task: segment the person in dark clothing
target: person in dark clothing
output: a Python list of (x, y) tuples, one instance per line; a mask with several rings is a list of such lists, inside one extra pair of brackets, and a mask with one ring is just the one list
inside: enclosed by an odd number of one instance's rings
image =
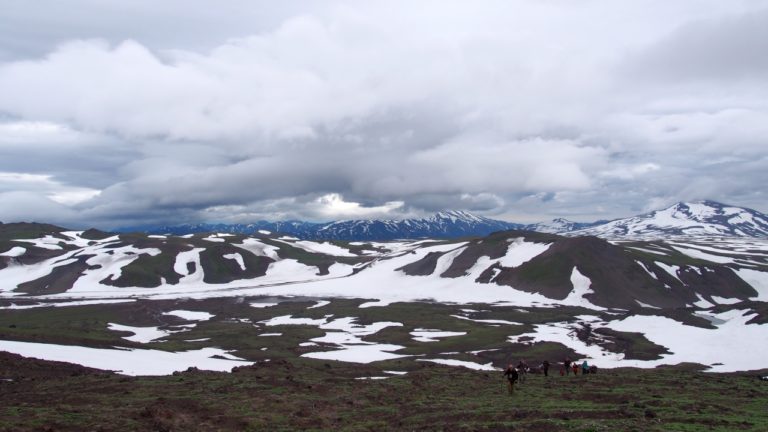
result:
[(518, 381), (519, 375), (516, 368), (511, 364), (509, 364), (507, 369), (505, 370), (504, 375), (508, 381), (508, 394), (513, 395), (514, 385)]
[(521, 359), (518, 364), (517, 367), (518, 374), (519, 378), (519, 380), (521, 384), (525, 382), (528, 371), (528, 367), (527, 362), (523, 359)]
[(542, 370), (545, 376), (548, 376), (548, 369), (549, 371), (550, 363), (547, 361), (549, 360), (544, 360), (541, 366), (541, 370)]
[(571, 359), (568, 357), (566, 357), (563, 362), (566, 376), (567, 375), (569, 375), (571, 370)]

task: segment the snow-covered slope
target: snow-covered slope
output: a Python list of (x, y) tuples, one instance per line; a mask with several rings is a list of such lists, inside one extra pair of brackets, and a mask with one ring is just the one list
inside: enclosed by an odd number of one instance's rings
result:
[(590, 223), (576, 222), (563, 218), (556, 218), (551, 221), (527, 225), (523, 228), (526, 230), (544, 233), (562, 234), (579, 230), (581, 230), (605, 223), (607, 221), (601, 221)]
[(722, 204), (712, 201), (702, 201), (690, 203), (678, 203), (668, 208), (642, 215), (613, 221), (585, 229), (572, 232), (573, 235), (592, 235), (609, 238), (624, 237), (652, 237), (659, 238), (682, 235), (689, 236), (726, 236), (749, 237), (768, 237), (768, 215), (750, 209)]
[[(145, 302), (173, 299), (179, 301), (232, 298), (224, 309), (262, 297), (272, 306), (275, 298), (323, 298), (315, 307), (323, 307), (338, 298), (365, 299), (355, 304), (360, 308), (387, 306), (397, 309), (405, 302), (458, 304), (462, 313), (452, 312), (454, 318), (490, 326), (509, 326), (509, 341), (518, 344), (552, 341), (589, 356), (600, 366), (649, 366), (701, 359), (721, 371), (744, 369), (764, 355), (751, 349), (765, 338), (768, 321), (768, 239), (733, 237), (694, 239), (610, 241), (594, 237), (569, 237), (520, 231), (497, 232), (488, 236), (458, 240), (415, 240), (384, 243), (309, 241), (263, 234), (253, 237), (209, 233), (183, 236), (81, 232), (49, 227), (0, 225), (0, 310), (137, 301), (146, 310)], [(305, 356), (351, 361), (359, 356), (366, 361), (407, 356), (397, 351), (405, 345), (361, 343), (361, 337), (378, 328), (376, 323), (357, 326), (349, 335), (333, 332), (304, 343), (339, 344), (339, 350), (310, 352)], [(625, 358), (617, 331), (646, 334), (650, 340), (662, 343), (670, 352), (656, 359), (639, 361)], [(132, 333), (130, 343), (153, 343), (160, 334), (182, 329), (111, 320), (108, 328)], [(315, 325), (325, 331), (351, 324), (353, 318), (327, 315), (323, 318), (275, 318), (267, 323)], [(67, 352), (63, 348), (0, 340), (0, 349), (31, 355)], [(191, 309), (162, 301), (166, 313), (197, 320), (219, 314), (221, 309)], [(489, 310), (499, 308), (517, 316), (536, 311), (537, 320), (527, 328)], [(50, 358), (72, 361), (97, 355), (119, 356), (119, 352), (87, 350)], [(226, 356), (227, 352), (220, 350), (197, 352), (188, 361), (196, 365), (211, 355)], [(737, 341), (726, 351), (715, 345), (702, 349), (707, 340)], [(141, 350), (155, 362), (167, 361)], [(280, 337), (280, 333), (269, 331), (260, 336)], [(497, 349), (482, 351), (492, 356)]]
[[(121, 298), (135, 296), (158, 297), (238, 295), (240, 290), (287, 284), (279, 293), (335, 295), (407, 300), (431, 298), (453, 301), (536, 301), (541, 304), (571, 305), (582, 301), (597, 307), (630, 309), (648, 307), (673, 309), (693, 305), (768, 299), (764, 286), (768, 269), (768, 246), (754, 239), (708, 242), (610, 242), (593, 237), (569, 237), (521, 231), (505, 231), (461, 241), (428, 240), (375, 243), (316, 242), (275, 236), (247, 237), (239, 235), (206, 234), (167, 236), (137, 234), (101, 235), (97, 239), (86, 238), (84, 232), (63, 230), (43, 233), (37, 238), (22, 238), (0, 241), (0, 298), (34, 297)], [(590, 286), (575, 301), (571, 291), (576, 268), (581, 286)], [(314, 292), (319, 280), (329, 280), (321, 292)]]

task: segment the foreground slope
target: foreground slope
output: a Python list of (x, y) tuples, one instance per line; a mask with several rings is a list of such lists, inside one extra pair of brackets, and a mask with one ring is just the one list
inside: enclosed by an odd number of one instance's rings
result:
[[(646, 371), (622, 368), (587, 376), (532, 376), (510, 396), (506, 395), (501, 374), (421, 363), (404, 376), (384, 372), (378, 367), (302, 359), (259, 363), (250, 367), (237, 368), (232, 374), (195, 371), (164, 377), (127, 378), (63, 364), (24, 359), (0, 353), (0, 431), (164, 430), (169, 431), (346, 430), (475, 430), (574, 431), (597, 430), (624, 431), (681, 431), (702, 430), (725, 431), (762, 431), (768, 429), (768, 388), (753, 375), (743, 374), (715, 375), (686, 370), (665, 369)], [(381, 376), (389, 378), (373, 380), (365, 378)]]

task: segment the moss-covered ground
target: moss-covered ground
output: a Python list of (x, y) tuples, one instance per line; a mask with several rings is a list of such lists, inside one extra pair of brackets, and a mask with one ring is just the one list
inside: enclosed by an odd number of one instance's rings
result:
[[(0, 311), (0, 339), (104, 347), (116, 346), (177, 351), (217, 346), (256, 363), (229, 373), (190, 371), (163, 377), (133, 377), (0, 353), (0, 431), (136, 431), (419, 430), (611, 431), (768, 431), (768, 383), (757, 378), (768, 371), (722, 374), (705, 373), (696, 365), (650, 369), (601, 369), (595, 376), (559, 376), (557, 365), (550, 370), (552, 376), (531, 375), (509, 396), (501, 372), (442, 366), (419, 360), (440, 357), (499, 366), (524, 357), (533, 365), (547, 358), (554, 364), (567, 355), (578, 359), (575, 353), (558, 343), (510, 344), (507, 338), (531, 331), (537, 324), (573, 320), (585, 310), (578, 308), (520, 308), (478, 304), (397, 303), (384, 307), (359, 308), (365, 299), (334, 299), (315, 308), (317, 298), (251, 298), (194, 300), (136, 301), (128, 303), (4, 310)], [(366, 341), (403, 345), (397, 353), (413, 356), (367, 364), (346, 363), (301, 357), (308, 351), (337, 349), (329, 345), (305, 347), (300, 344), (325, 334), (325, 330), (306, 325), (265, 326), (264, 321), (286, 315), (313, 319), (355, 317), (360, 324), (387, 321), (402, 323), (362, 338)], [(108, 322), (134, 326), (157, 326), (171, 331), (191, 322), (165, 313), (177, 309), (208, 312), (215, 316), (189, 329), (146, 344), (125, 341), (126, 333), (107, 330)], [(655, 358), (661, 348), (637, 333), (602, 334), (604, 347), (640, 358)], [(433, 342), (417, 342), (409, 332), (422, 328), (467, 333)], [(280, 303), (263, 309), (251, 306), (254, 302)], [(504, 325), (473, 321), (490, 319), (509, 321)], [(282, 333), (281, 337), (258, 337), (266, 333)], [(408, 372), (397, 376), (385, 371)]]
[[(388, 375), (377, 365), (362, 365), (297, 358), (262, 362), (227, 373), (191, 371), (163, 377), (126, 377), (87, 370), (67, 370), (68, 374), (45, 376), (44, 369), (53, 374), (59, 364), (26, 366), (33, 361), (6, 355), (0, 356), (0, 369), (13, 380), (0, 382), (0, 431), (144, 431), (224, 431), (333, 430), (354, 431), (421, 430), (610, 431), (768, 431), (768, 385), (751, 374), (715, 374), (673, 369), (638, 370), (632, 369), (603, 370), (594, 376), (530, 376), (509, 395), (500, 372), (481, 372), (422, 363), (411, 365), (409, 374), (377, 380), (359, 378)], [(398, 367), (396, 360), (385, 367)]]

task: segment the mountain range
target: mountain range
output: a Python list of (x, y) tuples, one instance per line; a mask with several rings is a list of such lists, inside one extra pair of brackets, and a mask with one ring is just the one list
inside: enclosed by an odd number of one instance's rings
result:
[[(590, 236), (569, 237), (526, 231), (499, 231), (487, 236), (450, 240), (421, 240), (384, 243), (327, 241), (317, 242), (276, 235), (190, 234), (182, 236), (104, 233), (99, 231), (70, 231), (49, 225), (29, 224), (0, 224), (0, 297), (69, 295), (74, 297), (152, 295), (175, 293), (186, 295), (201, 291), (218, 294), (235, 289), (333, 279), (331, 290), (342, 296), (346, 289), (370, 299), (406, 295), (440, 298), (454, 286), (461, 297), (482, 299), (486, 295), (500, 295), (493, 289), (481, 286), (507, 287), (520, 295), (531, 293), (533, 300), (573, 306), (632, 309), (644, 307), (666, 309), (684, 308), (700, 304), (734, 303), (762, 297), (768, 266), (765, 244), (749, 239), (680, 242), (676, 241), (609, 241)], [(429, 295), (433, 283), (440, 289)]]
[[(385, 242), (324, 240), (312, 241), (265, 231), (253, 234), (205, 233), (176, 235), (69, 230), (44, 223), (0, 223), (0, 307), (6, 319), (0, 329), (0, 349), (32, 356), (61, 352), (59, 345), (73, 343), (111, 349), (110, 355), (124, 355), (111, 347), (124, 335), (143, 356), (155, 353), (140, 346), (162, 337), (180, 337), (174, 343), (165, 338), (152, 347), (182, 355), (193, 346), (206, 350), (206, 363), (224, 347), (252, 361), (286, 354), (362, 362), (424, 354), (422, 343), (431, 355), (463, 362), (457, 364), (503, 365), (512, 356), (540, 356), (543, 348), (550, 359), (586, 355), (601, 367), (652, 366), (694, 361), (720, 371), (755, 369), (766, 356), (761, 344), (768, 321), (768, 239), (742, 236), (675, 236), (664, 239), (612, 238), (508, 230), (456, 239), (426, 239)], [(202, 318), (205, 322), (168, 321), (168, 313)], [(419, 342), (424, 332), (448, 338), (439, 342)], [(701, 216), (695, 207), (662, 215)], [(71, 359), (82, 362), (102, 355), (79, 354)], [(726, 351), (710, 341), (728, 341)], [(43, 332), (37, 323), (48, 323)], [(265, 345), (267, 338), (277, 345)]]
[(400, 239), (435, 238), (456, 238), (472, 236), (484, 236), (496, 231), (520, 230), (569, 235), (592, 235), (605, 238), (625, 237), (661, 238), (670, 236), (691, 235), (753, 237), (768, 237), (768, 216), (755, 210), (723, 204), (712, 201), (699, 201), (688, 203), (681, 202), (664, 209), (637, 216), (609, 221), (598, 221), (589, 223), (575, 222), (560, 218), (545, 223), (523, 224), (497, 220), (461, 211), (444, 211), (428, 217), (397, 220), (346, 220), (323, 223), (299, 221), (270, 222), (266, 221), (244, 224), (190, 224), (174, 226), (142, 226), (117, 229), (121, 232), (144, 232), (150, 234), (162, 234), (181, 235), (209, 232), (215, 232), (247, 235), (262, 232), (279, 233), (309, 240), (385, 241)]

